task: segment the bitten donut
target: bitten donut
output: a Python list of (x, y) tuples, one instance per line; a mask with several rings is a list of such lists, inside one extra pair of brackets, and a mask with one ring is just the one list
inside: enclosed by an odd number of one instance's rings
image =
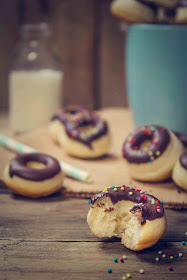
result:
[(116, 16), (124, 20), (129, 22), (140, 23), (151, 23), (155, 21), (155, 10), (156, 6), (154, 4), (150, 3), (146, 3), (146, 5), (145, 6), (145, 1), (137, 0), (116, 0), (112, 2), (111, 7), (111, 12)]
[(185, 151), (181, 156), (180, 158), (175, 165), (173, 170), (172, 177), (173, 181), (180, 187), (186, 190), (187, 190), (187, 151)]
[(160, 181), (171, 177), (172, 170), (176, 162), (179, 158), (184, 149), (184, 148), (181, 142), (175, 135), (175, 134), (165, 128), (159, 126), (153, 125), (148, 126), (144, 125), (136, 128), (133, 133), (128, 136), (123, 145), (123, 156), (125, 159), (130, 173), (133, 178), (144, 181)]
[(21, 195), (31, 197), (35, 197), (35, 198), (49, 195), (57, 191), (62, 187), (63, 181), (63, 174), (59, 164), (57, 160), (49, 155), (38, 153), (32, 153), (30, 154), (25, 154), (19, 155), (10, 161), (4, 172), (4, 180), (7, 186), (14, 192)]
[(96, 158), (102, 156), (108, 152), (110, 145), (110, 139), (108, 126), (106, 122), (94, 112), (89, 111), (78, 106), (71, 106), (66, 109), (58, 111), (53, 117), (49, 125), (50, 134), (54, 140), (62, 146), (67, 153), (73, 156), (81, 158)]
[(137, 251), (153, 246), (165, 233), (167, 224), (164, 212), (163, 202), (162, 202), (152, 195), (132, 187), (123, 186), (119, 187), (114, 187), (107, 188), (93, 196), (91, 200), (91, 207), (87, 217), (87, 221), (92, 233), (99, 237), (116, 237), (121, 238), (121, 242), (128, 248), (132, 250)]

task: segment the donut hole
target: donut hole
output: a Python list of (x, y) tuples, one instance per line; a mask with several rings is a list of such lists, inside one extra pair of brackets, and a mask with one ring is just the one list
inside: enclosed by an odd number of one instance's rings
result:
[(43, 169), (47, 166), (46, 165), (40, 162), (30, 161), (28, 162), (27, 162), (26, 166), (32, 169)]
[(151, 147), (152, 141), (149, 139), (147, 139), (140, 144), (140, 148), (141, 150), (145, 150), (149, 149), (150, 145)]

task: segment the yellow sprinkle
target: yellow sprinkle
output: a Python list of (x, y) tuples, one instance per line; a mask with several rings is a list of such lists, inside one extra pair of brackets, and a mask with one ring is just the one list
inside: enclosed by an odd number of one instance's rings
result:
[(154, 130), (154, 127), (152, 126), (149, 128), (152, 130)]
[(131, 274), (129, 273), (126, 274), (127, 278), (131, 278)]
[(152, 199), (151, 204), (155, 204), (155, 200), (153, 200)]
[(126, 188), (122, 187), (121, 186), (121, 190), (124, 190)]
[(170, 259), (173, 259), (173, 256), (170, 256)]
[(157, 151), (156, 154), (158, 157), (160, 155), (160, 151)]
[(107, 188), (106, 188), (101, 192), (106, 192), (107, 190)]
[(151, 192), (149, 195), (153, 195)]
[(117, 191), (117, 188), (112, 189), (115, 191)]
[(125, 275), (124, 277), (123, 275), (122, 280), (126, 280), (127, 279)]
[(113, 188), (111, 186), (107, 188)]
[(150, 150), (148, 154), (151, 156), (153, 155), (153, 154)]
[(134, 194), (132, 193), (134, 192), (129, 192), (130, 195)]
[(145, 151), (147, 151), (149, 149), (146, 147), (142, 149)]

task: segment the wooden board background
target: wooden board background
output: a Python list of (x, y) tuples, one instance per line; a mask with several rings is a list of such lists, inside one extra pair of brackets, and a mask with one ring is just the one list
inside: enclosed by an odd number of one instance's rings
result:
[(28, 23), (36, 23), (40, 21), (46, 21), (51, 23), (53, 30), (53, 35), (52, 40), (55, 50), (61, 58), (65, 75), (64, 90), (64, 104), (80, 104), (89, 108), (97, 108), (109, 106), (127, 106), (124, 66), (124, 52), (125, 34), (120, 29), (120, 21), (112, 16), (109, 9), (111, 0), (62, 0), (7, 0), (5, 1), (0, 1), (0, 39), (1, 43), (0, 54), (0, 110), (7, 110), (8, 106), (8, 71), (11, 64), (12, 55), (18, 36), (19, 24)]

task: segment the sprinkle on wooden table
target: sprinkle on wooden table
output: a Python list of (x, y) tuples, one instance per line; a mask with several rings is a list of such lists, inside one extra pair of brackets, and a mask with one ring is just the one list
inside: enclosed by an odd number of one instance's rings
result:
[(174, 254), (174, 258), (178, 258), (178, 255), (176, 254)]
[(168, 253), (168, 256), (171, 256), (171, 253)]
[(175, 257), (171, 256), (170, 255), (170, 259), (173, 259)]
[(122, 276), (122, 280), (126, 280), (128, 278), (126, 276)]
[(159, 261), (160, 260), (158, 256), (157, 258), (156, 256), (155, 261)]
[(162, 257), (165, 258), (166, 256), (166, 254), (163, 254)]
[(112, 186), (112, 189), (116, 188), (114, 187), (116, 186)]
[(120, 258), (120, 262), (124, 262), (124, 259), (122, 258)]
[(88, 200), (88, 204), (91, 204), (91, 200)]
[(125, 254), (123, 257), (123, 260), (126, 260), (127, 258), (127, 256)]
[(162, 251), (158, 251), (158, 254), (162, 254)]
[(173, 267), (171, 266), (168, 267), (170, 271), (173, 271)]
[(180, 242), (183, 244), (181, 245), (185, 245), (185, 241)]
[(114, 262), (116, 262), (117, 264), (118, 260), (117, 258), (116, 258), (114, 258)]
[(107, 269), (108, 273), (112, 273), (112, 269), (108, 269), (108, 271)]
[(131, 274), (129, 273), (127, 273), (126, 276), (127, 278), (131, 278)]
[(138, 271), (142, 274), (144, 274), (144, 271), (145, 270), (141, 269)]
[(181, 257), (184, 255), (181, 253), (178, 254), (180, 258)]

